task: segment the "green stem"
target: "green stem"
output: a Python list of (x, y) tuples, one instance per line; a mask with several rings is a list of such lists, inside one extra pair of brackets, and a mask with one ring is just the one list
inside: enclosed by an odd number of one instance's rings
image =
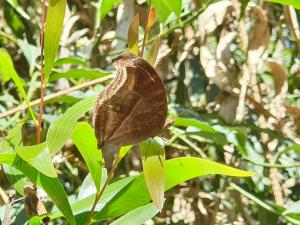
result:
[(92, 215), (93, 217), (94, 213), (96, 207), (108, 185), (113, 176), (118, 164), (120, 161), (119, 154), (117, 154), (116, 159), (115, 159), (109, 174), (101, 190), (96, 195), (96, 197), (92, 207), (85, 221), (84, 225), (90, 225), (91, 223)]

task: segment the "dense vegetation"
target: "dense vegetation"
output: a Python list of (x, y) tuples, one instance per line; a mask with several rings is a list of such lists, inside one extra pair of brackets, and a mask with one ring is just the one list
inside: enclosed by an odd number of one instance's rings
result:
[[(115, 224), (128, 225), (151, 224), (193, 224), (197, 225), (228, 224), (266, 225), (281, 224), (300, 224), (299, 158), (300, 148), (300, 10), (299, 0), (278, 0), (270, 2), (251, 0), (223, 0), (219, 1), (201, 0), (92, 0), (54, 0), (42, 1), (0, 0), (0, 220), (3, 225), (20, 224)], [(144, 58), (155, 67), (165, 85), (168, 99), (168, 117), (173, 119), (173, 124), (158, 137), (148, 139), (138, 145), (117, 147), (109, 146), (99, 149), (92, 125), (92, 111), (97, 97), (113, 79), (115, 68), (111, 61), (125, 51), (137, 52), (145, 47)]]

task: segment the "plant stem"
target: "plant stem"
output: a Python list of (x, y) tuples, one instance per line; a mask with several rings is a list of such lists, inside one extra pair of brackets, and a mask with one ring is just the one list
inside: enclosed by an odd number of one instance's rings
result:
[(43, 0), (42, 3), (42, 21), (41, 40), (41, 83), (40, 100), (41, 98), (40, 104), (38, 120), (37, 129), (37, 143), (39, 144), (41, 141), (41, 132), (42, 120), (44, 105), (44, 99), (46, 87), (46, 83), (44, 81), (44, 43), (45, 21), (46, 5), (45, 0)]
[(145, 47), (148, 34), (149, 28), (148, 29), (148, 24), (150, 12), (151, 4), (151, 0), (148, 0), (148, 8), (146, 21), (144, 29), (144, 35), (143, 40), (142, 47), (141, 51), (140, 56), (143, 57)]
[(109, 183), (113, 176), (118, 164), (120, 161), (119, 155), (117, 153), (116, 159), (115, 159), (111, 169), (107, 178), (101, 190), (96, 195), (96, 197), (92, 207), (85, 221), (84, 225), (90, 225), (91, 223), (91, 219), (94, 214), (95, 209), (99, 201), (107, 187)]
[[(86, 88), (96, 84), (103, 83), (113, 78), (115, 76), (111, 75), (108, 75), (108, 76), (95, 79), (73, 87), (53, 93), (44, 97), (44, 104), (48, 101), (56, 98), (84, 88)], [(22, 104), (10, 110), (4, 112), (0, 114), (0, 119), (5, 118), (18, 112), (26, 110), (28, 107), (28, 105), (24, 104)], [(37, 99), (35, 100), (30, 102), (29, 105), (31, 107), (35, 106), (40, 104), (41, 100), (42, 99)]]

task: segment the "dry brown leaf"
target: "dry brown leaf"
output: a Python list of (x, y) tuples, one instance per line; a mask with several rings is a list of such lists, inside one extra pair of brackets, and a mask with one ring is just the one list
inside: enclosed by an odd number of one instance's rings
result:
[(220, 106), (219, 114), (227, 123), (231, 123), (235, 120), (236, 116), (237, 108), (239, 102), (239, 98), (236, 96), (230, 95), (229, 97), (225, 98), (222, 102)]
[(249, 63), (252, 65), (257, 65), (261, 59), (264, 53), (267, 48), (269, 41), (269, 35), (268, 20), (264, 10), (261, 8), (255, 5), (251, 5), (250, 10), (250, 17), (251, 21), (255, 21), (253, 26), (251, 30), (249, 32), (248, 51), (248, 55)]
[(284, 14), (286, 22), (286, 23), (289, 27), (292, 32), (293, 35), (295, 39), (299, 50), (300, 50), (300, 30), (298, 21), (296, 12), (294, 7), (290, 6), (284, 6), (283, 9)]
[[(268, 59), (267, 62), (267, 64), (271, 71), (273, 75), (274, 79), (275, 89), (276, 95), (285, 95), (286, 92), (288, 88), (287, 78), (288, 76), (286, 68), (280, 63), (272, 59)], [(285, 97), (283, 96), (282, 96), (283, 98)]]
[(222, 24), (228, 12), (234, 10), (233, 2), (228, 0), (223, 0), (225, 1), (220, 1), (209, 5), (205, 11), (200, 15), (198, 20), (199, 22), (199, 34), (201, 42), (205, 41), (205, 36), (210, 33), (214, 31), (218, 26)]

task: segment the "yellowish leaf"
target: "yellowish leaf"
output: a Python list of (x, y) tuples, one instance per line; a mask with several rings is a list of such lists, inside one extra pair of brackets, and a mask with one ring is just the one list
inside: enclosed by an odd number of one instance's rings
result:
[(154, 7), (151, 7), (151, 8), (149, 12), (148, 22), (147, 25), (147, 29), (150, 29), (152, 27), (156, 20), (156, 11)]
[(129, 51), (133, 53), (138, 55), (138, 49), (139, 31), (139, 17), (137, 14), (132, 20), (128, 30), (128, 45)]
[(160, 37), (158, 36), (153, 42), (153, 43), (149, 52), (147, 56), (147, 61), (152, 65), (154, 65), (156, 61), (157, 57), (160, 44)]

